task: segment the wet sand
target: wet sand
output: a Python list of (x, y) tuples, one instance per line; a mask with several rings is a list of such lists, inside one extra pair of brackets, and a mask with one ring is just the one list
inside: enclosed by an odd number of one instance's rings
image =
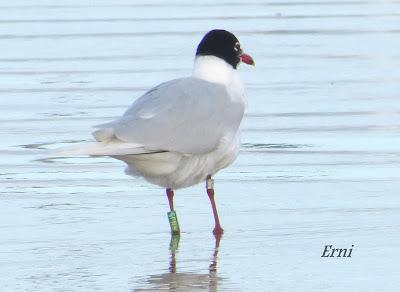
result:
[[(0, 222), (0, 289), (4, 291), (235, 291), (396, 291), (400, 283), (397, 269), (400, 258), (400, 135), (400, 42), (399, 35), (400, 3), (395, 1), (208, 1), (199, 3), (148, 1), (107, 1), (85, 2), (73, 1), (48, 2), (22, 1), (0, 4)], [(224, 28), (233, 31), (256, 61), (256, 68), (240, 67), (248, 98), (248, 109), (243, 123), (242, 148), (236, 163), (215, 176), (216, 198), (225, 233), (219, 243), (212, 234), (213, 220), (204, 184), (177, 191), (175, 201), (182, 232), (179, 242), (170, 236), (167, 217), (168, 203), (163, 190), (140, 179), (125, 176), (122, 162), (108, 158), (43, 159), (45, 150), (91, 139), (92, 126), (109, 120), (119, 115), (145, 90), (163, 81), (190, 74), (195, 47), (204, 33), (213, 28)], [(325, 244), (341, 249), (354, 246), (351, 258), (321, 258)]]

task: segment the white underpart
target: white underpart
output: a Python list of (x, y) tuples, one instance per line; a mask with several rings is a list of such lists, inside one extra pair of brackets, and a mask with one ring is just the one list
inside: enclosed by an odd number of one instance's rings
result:
[(167, 152), (154, 154), (138, 155), (130, 155), (115, 157), (124, 161), (128, 164), (126, 171), (127, 174), (135, 176), (139, 175), (144, 177), (148, 181), (152, 183), (166, 188), (177, 189), (191, 186), (206, 180), (207, 175), (213, 175), (218, 171), (230, 165), (236, 158), (239, 152), (240, 144), (239, 134), (233, 137), (227, 135), (225, 141), (221, 141), (221, 146), (209, 153), (200, 155), (184, 155), (173, 152)]

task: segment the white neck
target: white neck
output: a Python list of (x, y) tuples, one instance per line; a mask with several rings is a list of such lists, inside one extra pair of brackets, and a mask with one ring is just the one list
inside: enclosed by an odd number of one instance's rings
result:
[(199, 78), (210, 82), (223, 84), (226, 88), (232, 99), (232, 100), (240, 102), (246, 103), (245, 100), (243, 84), (239, 75), (238, 71), (234, 69), (231, 65), (227, 63), (223, 60), (217, 57), (213, 56), (198, 56), (195, 60), (192, 77)]
[(225, 85), (229, 85), (233, 81), (232, 78), (236, 79), (238, 74), (236, 70), (229, 64), (222, 59), (215, 56), (197, 56), (194, 63), (193, 71), (192, 76), (198, 78), (217, 83), (221, 83)]

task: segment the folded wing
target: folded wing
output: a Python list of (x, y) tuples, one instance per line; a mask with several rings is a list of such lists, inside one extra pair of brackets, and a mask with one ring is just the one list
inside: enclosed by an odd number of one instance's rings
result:
[(98, 141), (117, 140), (127, 143), (134, 143), (150, 151), (170, 151), (185, 154), (200, 154), (209, 152), (215, 149), (226, 134), (231, 134), (237, 131), (244, 113), (244, 105), (238, 102), (233, 102), (225, 87), (225, 86), (196, 78), (182, 78), (163, 83), (152, 89), (136, 100), (120, 119), (113, 122), (97, 126), (100, 129), (93, 133)]

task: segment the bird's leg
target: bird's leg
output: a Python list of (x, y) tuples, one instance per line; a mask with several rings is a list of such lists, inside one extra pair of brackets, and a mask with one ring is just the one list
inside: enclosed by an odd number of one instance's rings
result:
[(211, 203), (214, 217), (215, 223), (215, 227), (213, 231), (214, 235), (220, 236), (223, 232), (223, 230), (221, 227), (215, 202), (214, 197), (214, 182), (210, 175), (208, 175), (206, 181), (206, 185), (207, 193)]
[(171, 211), (167, 213), (171, 229), (172, 234), (180, 234), (180, 229), (176, 213), (174, 210), (173, 198), (174, 194), (173, 190), (167, 187), (166, 192), (168, 198), (170, 210)]
[(166, 192), (168, 198), (170, 209), (170, 211), (174, 211), (174, 206), (173, 202), (174, 192), (172, 189), (168, 188), (167, 187)]

